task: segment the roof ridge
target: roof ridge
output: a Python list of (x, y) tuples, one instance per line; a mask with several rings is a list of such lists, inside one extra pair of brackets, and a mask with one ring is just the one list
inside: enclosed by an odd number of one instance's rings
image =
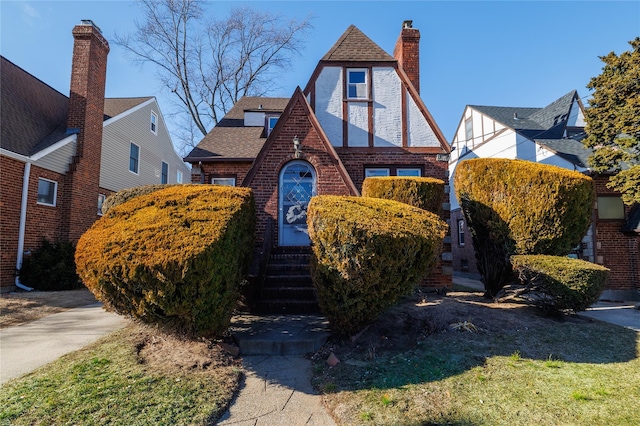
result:
[(393, 57), (372, 40), (352, 23), (323, 57), (319, 61), (347, 61), (376, 62), (397, 62), (397, 59)]

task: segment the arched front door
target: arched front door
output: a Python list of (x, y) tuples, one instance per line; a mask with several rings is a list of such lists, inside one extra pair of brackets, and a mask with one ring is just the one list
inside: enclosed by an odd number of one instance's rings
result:
[(306, 221), (308, 204), (312, 196), (316, 195), (316, 175), (312, 165), (299, 159), (286, 164), (281, 171), (279, 181), (279, 215), (278, 219), (279, 239), (279, 246), (308, 246), (310, 243)]

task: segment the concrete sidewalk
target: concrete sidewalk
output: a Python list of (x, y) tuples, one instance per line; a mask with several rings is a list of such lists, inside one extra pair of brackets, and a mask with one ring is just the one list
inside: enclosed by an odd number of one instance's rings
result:
[(126, 325), (128, 321), (119, 315), (104, 311), (100, 302), (50, 315), (32, 322), (0, 330), (0, 384), (4, 384), (9, 380), (28, 373), (55, 360), (63, 355), (77, 350), (97, 340), (101, 337)]
[(635, 307), (636, 302), (613, 302), (599, 301), (585, 311), (579, 313), (580, 316), (587, 317), (625, 327), (640, 332), (640, 310)]

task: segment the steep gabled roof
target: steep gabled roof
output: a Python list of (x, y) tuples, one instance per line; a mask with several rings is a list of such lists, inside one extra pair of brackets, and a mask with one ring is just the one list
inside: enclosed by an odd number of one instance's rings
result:
[(27, 156), (31, 155), (35, 147), (45, 140), (49, 140), (48, 146), (65, 137), (68, 97), (59, 92), (3, 57), (1, 57), (0, 72), (1, 76), (0, 87), (0, 135), (1, 147), (10, 151)]
[(279, 98), (249, 97), (245, 96), (238, 101), (224, 117), (198, 144), (185, 158), (185, 161), (216, 160), (226, 160), (230, 159), (252, 161), (259, 153), (266, 140), (263, 126), (245, 127), (244, 122), (244, 111), (261, 111), (267, 113), (282, 113), (290, 98)]
[(594, 152), (590, 149), (585, 147), (580, 141), (582, 138), (575, 139), (569, 138), (565, 138), (563, 139), (535, 139), (535, 142), (540, 145), (546, 147), (559, 156), (572, 163), (580, 167), (588, 168), (588, 159)]
[(346, 61), (389, 62), (396, 62), (397, 60), (382, 49), (356, 27), (351, 24), (330, 50), (322, 57), (321, 61), (338, 61), (342, 62)]
[(104, 110), (105, 120), (113, 117), (118, 115), (147, 101), (153, 97), (133, 97), (131, 98), (105, 98), (104, 106)]

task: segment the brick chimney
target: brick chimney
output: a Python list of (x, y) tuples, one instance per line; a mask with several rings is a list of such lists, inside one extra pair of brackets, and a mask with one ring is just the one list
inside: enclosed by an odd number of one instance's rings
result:
[(404, 20), (401, 32), (394, 49), (394, 57), (398, 60), (399, 64), (408, 76), (415, 88), (420, 93), (419, 53), (419, 46), (420, 34), (419, 30), (412, 28), (412, 20)]
[(65, 180), (64, 205), (69, 209), (66, 213), (67, 220), (63, 222), (62, 234), (75, 243), (97, 218), (97, 199), (99, 191), (99, 183), (102, 139), (107, 57), (110, 49), (108, 43), (97, 26), (90, 20), (83, 20), (72, 31), (74, 42), (67, 123), (67, 133), (77, 133), (76, 151)]

